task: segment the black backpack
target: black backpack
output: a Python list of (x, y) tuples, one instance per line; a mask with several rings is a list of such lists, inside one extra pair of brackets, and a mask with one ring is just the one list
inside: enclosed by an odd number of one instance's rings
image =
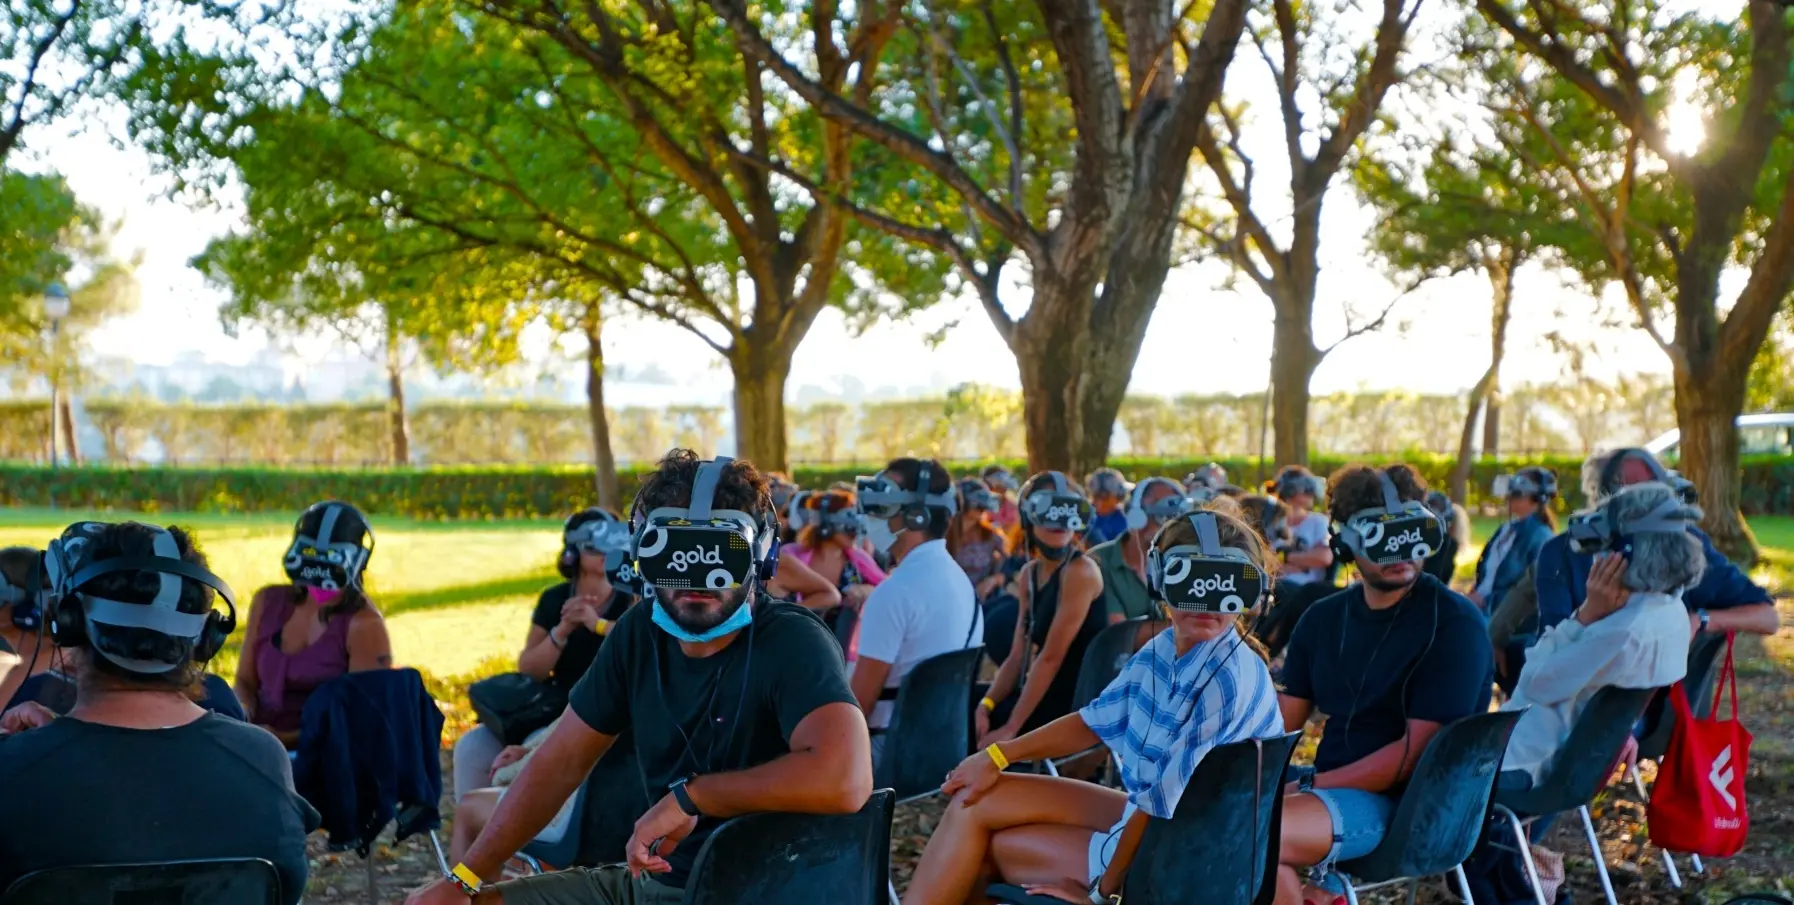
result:
[(508, 673), (481, 680), (469, 686), (468, 696), (480, 723), (497, 736), (506, 746), (521, 744), (529, 734), (548, 725), (561, 714), (567, 705), (567, 691), (520, 673)]

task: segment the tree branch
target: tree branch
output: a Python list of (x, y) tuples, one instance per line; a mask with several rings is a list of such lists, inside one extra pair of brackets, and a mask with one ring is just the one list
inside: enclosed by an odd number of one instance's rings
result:
[[(1383, 15), (1376, 32), (1374, 57), (1340, 115), (1340, 120), (1322, 143), (1306, 174), (1304, 185), (1311, 196), (1329, 182), (1342, 164), (1346, 155), (1372, 124), (1385, 96), (1398, 78), (1397, 62), (1411, 23), (1424, 0), (1415, 0), (1414, 10), (1404, 15), (1405, 0), (1383, 0)], [(1299, 197), (1295, 200), (1299, 204), (1307, 199)]]

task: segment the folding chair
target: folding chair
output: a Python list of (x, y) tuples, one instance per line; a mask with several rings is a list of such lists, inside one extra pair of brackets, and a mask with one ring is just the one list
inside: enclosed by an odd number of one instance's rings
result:
[[(1154, 624), (1167, 624), (1163, 621), (1140, 618), (1127, 620), (1105, 627), (1090, 641), (1082, 660), (1072, 699), (1072, 711), (1079, 710), (1098, 697), (1119, 674), (1129, 660), (1142, 647), (1142, 635)], [(1059, 776), (1058, 765), (1085, 757), (1086, 751), (1068, 757), (1041, 762), (1048, 775)]]
[[(943, 778), (971, 752), (972, 685), (984, 651), (980, 646), (933, 656), (915, 665), (902, 679), (893, 708), (892, 720), (884, 733), (884, 749), (876, 766), (875, 787), (892, 789), (899, 804), (938, 794)], [(886, 880), (892, 905), (899, 901), (893, 881)]]
[(18, 878), (0, 897), (0, 905), (136, 905), (142, 903), (181, 905), (280, 905), (285, 901), (278, 873), (270, 862), (261, 858), (199, 860), (137, 864), (72, 866), (36, 871)]
[(890, 829), (895, 796), (891, 789), (876, 790), (859, 813), (848, 815), (819, 815), (776, 813), (753, 814), (728, 821), (703, 841), (686, 885), (683, 905), (735, 905), (739, 903), (829, 903), (833, 905), (881, 905), (889, 878)]
[[(1196, 903), (1268, 903), (1274, 896), (1279, 847), (1283, 776), (1301, 732), (1269, 739), (1244, 741), (1213, 748), (1201, 759), (1170, 820), (1150, 820), (1122, 887), (1126, 905), (1192, 905)], [(1012, 905), (1064, 905), (1059, 899), (1030, 895), (1018, 886), (998, 883), (986, 891), (992, 901)]]
[[(1709, 717), (1714, 697), (1714, 685), (1717, 679), (1717, 663), (1726, 646), (1726, 635), (1708, 633), (1696, 636), (1691, 644), (1687, 670), (1684, 681), (1694, 715), (1703, 719)], [(1647, 716), (1648, 731), (1639, 741), (1638, 761), (1661, 761), (1674, 730), (1673, 715), (1667, 705), (1668, 695), (1666, 691), (1658, 693), (1647, 713), (1655, 713), (1655, 720)], [(1674, 888), (1681, 889), (1682, 883), (1672, 852), (1663, 849), (1662, 854), (1668, 880)], [(1648, 803), (1650, 796), (1635, 766), (1628, 768), (1627, 777), (1643, 800)], [(1704, 869), (1699, 854), (1690, 854), (1692, 868), (1698, 876)]]
[(1566, 740), (1547, 767), (1544, 776), (1530, 790), (1496, 795), (1495, 810), (1511, 824), (1538, 905), (1547, 905), (1532, 858), (1525, 825), (1540, 816), (1573, 810), (1580, 816), (1608, 905), (1617, 904), (1588, 805), (1608, 782), (1619, 754), (1651, 699), (1660, 689), (1625, 689), (1610, 687), (1599, 690), (1585, 707)]
[(1469, 886), (1462, 868), (1482, 834), (1507, 741), (1522, 712), (1510, 711), (1471, 715), (1440, 729), (1423, 751), (1389, 823), (1389, 831), (1377, 848), (1366, 856), (1338, 865), (1338, 871), (1348, 879), (1365, 880), (1365, 886), (1347, 882), (1347, 900), (1356, 905), (1359, 892), (1407, 882), (1409, 903), (1413, 901), (1421, 877), (1450, 872), (1456, 878), (1466, 903), (1472, 901)]

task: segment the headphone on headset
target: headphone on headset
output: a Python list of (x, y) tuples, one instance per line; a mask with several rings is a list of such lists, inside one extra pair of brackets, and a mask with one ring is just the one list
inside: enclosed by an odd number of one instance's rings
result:
[(1126, 525), (1131, 530), (1137, 531), (1145, 528), (1154, 515), (1146, 511), (1144, 500), (1147, 489), (1156, 484), (1170, 488), (1176, 495), (1170, 499), (1179, 500), (1178, 506), (1180, 510), (1187, 507), (1188, 501), (1180, 484), (1167, 478), (1155, 476), (1144, 478), (1136, 483), (1131, 493), (1126, 511)]
[[(620, 558), (628, 556), (628, 525), (609, 511), (599, 507), (589, 507), (570, 516), (563, 525), (563, 546), (557, 561), (557, 571), (570, 581), (578, 576), (580, 555), (584, 549), (592, 549), (606, 554), (606, 572), (614, 571), (610, 561), (613, 555)], [(596, 530), (607, 532), (614, 531), (622, 538), (613, 547), (591, 546), (593, 529), (585, 527), (594, 523), (601, 523), (605, 526)]]
[[(670, 588), (691, 587), (719, 587), (709, 581), (734, 567), (746, 573), (728, 577), (741, 586), (756, 578), (769, 581), (777, 572), (780, 545), (778, 520), (769, 502), (759, 514), (734, 510), (713, 510), (717, 484), (734, 459), (726, 455), (699, 462), (687, 507), (662, 507), (643, 513), (639, 493), (631, 517), (630, 559), (633, 573), (646, 585), (664, 585)], [(694, 565), (707, 576), (703, 584), (697, 581), (696, 572), (688, 572)], [(724, 566), (723, 554), (736, 565), (717, 569), (703, 569), (710, 565)], [(702, 553), (712, 558), (693, 559)]]
[(10, 605), (10, 620), (14, 627), (22, 631), (36, 631), (41, 629), (47, 594), (44, 584), (43, 553), (38, 553), (32, 560), (23, 585), (15, 585), (4, 574), (0, 574), (0, 605)]
[[(139, 660), (118, 655), (94, 644), (93, 625), (145, 629), (172, 637), (192, 640), (192, 662), (207, 662), (217, 654), (236, 627), (237, 609), (230, 587), (210, 571), (181, 559), (177, 541), (165, 528), (153, 525), (153, 556), (124, 556), (89, 562), (86, 551), (102, 531), (111, 526), (104, 522), (83, 522), (70, 526), (47, 549), (44, 562), (52, 583), (49, 634), (57, 647), (89, 647), (121, 668), (140, 674), (161, 674), (181, 665)], [(108, 600), (81, 591), (99, 577), (126, 572), (148, 572), (160, 574), (160, 587), (155, 597), (145, 604)], [(212, 588), (226, 604), (228, 612), (186, 613), (177, 610), (184, 578)]]

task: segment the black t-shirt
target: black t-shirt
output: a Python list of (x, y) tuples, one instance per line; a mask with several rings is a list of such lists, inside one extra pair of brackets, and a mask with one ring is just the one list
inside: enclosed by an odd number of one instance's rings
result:
[[(650, 606), (631, 607), (612, 629), (593, 666), (573, 690), (568, 705), (579, 718), (596, 731), (612, 736), (631, 728), (651, 801), (662, 796), (670, 783), (681, 777), (744, 770), (789, 754), (789, 736), (806, 716), (824, 705), (838, 702), (858, 706), (845, 677), (841, 648), (820, 619), (800, 606), (764, 599), (755, 604), (754, 621), (727, 648), (707, 658), (686, 658), (675, 639), (652, 624)], [(721, 821), (703, 818), (692, 835), (667, 856), (672, 871), (655, 880), (682, 889), (703, 840)]]
[[(588, 671), (604, 638), (579, 625), (567, 634), (565, 644), (550, 674), (549, 683), (569, 691)], [(573, 588), (571, 582), (564, 582), (542, 591), (532, 615), (531, 623), (550, 632), (560, 624), (562, 607), (572, 598)], [(614, 590), (600, 617), (615, 622), (629, 607), (635, 598), (620, 590)]]
[(1328, 717), (1315, 759), (1316, 770), (1323, 772), (1349, 765), (1402, 738), (1409, 718), (1444, 724), (1487, 709), (1491, 695), (1492, 656), (1484, 617), (1469, 600), (1424, 573), (1397, 606), (1378, 611), (1367, 607), (1361, 583), (1317, 601), (1300, 619), (1288, 645), (1283, 676), (1285, 694), (1310, 701)]
[(265, 730), (210, 712), (191, 724), (158, 730), (127, 729), (64, 718), (42, 728), (0, 738), (0, 807), (8, 817), (0, 820), (0, 889), (33, 870), (76, 865), (251, 857), (271, 861), (279, 872), (286, 904), (299, 903), (308, 877), (304, 836), (319, 825), (319, 814), (294, 791), (289, 758), (281, 743)]

